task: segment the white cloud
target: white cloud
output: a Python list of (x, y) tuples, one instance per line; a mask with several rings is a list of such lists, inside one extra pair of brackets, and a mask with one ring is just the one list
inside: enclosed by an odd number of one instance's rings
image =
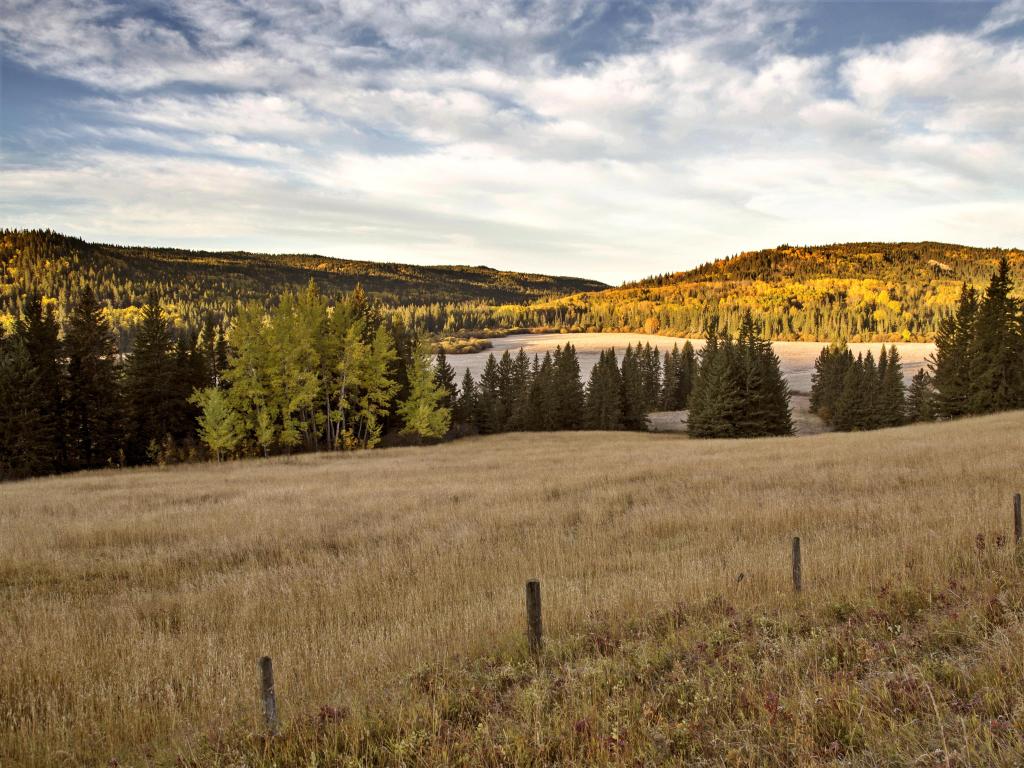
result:
[(650, 22), (633, 43), (569, 66), (549, 39), (571, 37), (601, 10), (592, 3), (545, 1), (523, 14), (513, 2), (351, 2), (295, 8), (269, 0), (180, 2), (167, 11), (181, 20), (178, 28), (130, 16), (105, 3), (14, 0), (0, 22), (4, 51), (29, 66), (103, 88), (107, 95), (81, 100), (86, 124), (62, 127), (77, 146), (73, 161), (7, 162), (0, 212), (11, 225), (53, 226), (108, 240), (123, 233), (138, 241), (187, 237), (215, 244), (425, 262), (455, 261), (584, 274), (611, 280), (676, 269), (736, 250), (785, 242), (923, 238), (1020, 245), (1024, 242), (1024, 97), (1024, 42), (1015, 38), (995, 44), (984, 35), (1013, 21), (1017, 0), (998, 6), (976, 32), (925, 34), (889, 44), (807, 56), (792, 46), (793, 4), (716, 0), (690, 7), (649, 4)]

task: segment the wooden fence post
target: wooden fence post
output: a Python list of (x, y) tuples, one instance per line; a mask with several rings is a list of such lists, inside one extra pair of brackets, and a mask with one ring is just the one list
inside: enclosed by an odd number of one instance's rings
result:
[(543, 632), (542, 625), (541, 596), (539, 580), (529, 580), (526, 585), (526, 602), (528, 630), (528, 637), (530, 652), (535, 656), (539, 654), (542, 648), (542, 636)]
[(269, 656), (263, 656), (259, 662), (261, 673), (261, 693), (264, 716), (268, 734), (275, 737), (278, 733), (278, 720), (272, 661)]
[(792, 542), (792, 574), (794, 591), (798, 593), (802, 591), (802, 572), (801, 549), (800, 536), (794, 536)]
[(1016, 493), (1013, 498), (1014, 516), (1014, 537), (1015, 545), (1020, 545), (1024, 536), (1024, 522), (1022, 522), (1022, 498), (1020, 493)]

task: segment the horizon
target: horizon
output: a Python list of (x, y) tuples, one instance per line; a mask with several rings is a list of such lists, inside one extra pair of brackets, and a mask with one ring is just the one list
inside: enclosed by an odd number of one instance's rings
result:
[(47, 228), (97, 242), (216, 251), (307, 254), (352, 260), (430, 265), (478, 265), (508, 271), (584, 277), (616, 285), (786, 243), (935, 242), (1013, 248), (1024, 241), (1024, 153), (1024, 7), (1019, 0), (996, 2), (771, 2), (720, 0), (686, 3), (389, 3), (317, 9), (255, 2), (141, 3), (129, 8), (109, 0), (83, 8), (64, 0), (12, 1), (0, 24), (0, 221), (12, 228)]

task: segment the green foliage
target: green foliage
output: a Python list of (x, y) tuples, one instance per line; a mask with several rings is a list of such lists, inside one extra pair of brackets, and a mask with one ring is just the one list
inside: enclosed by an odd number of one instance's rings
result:
[(198, 420), (198, 435), (214, 455), (218, 461), (222, 460), (225, 454), (233, 451), (241, 439), (241, 421), (237, 413), (232, 410), (228, 397), (223, 390), (216, 387), (208, 387), (196, 392), (191, 399), (200, 409)]
[(714, 320), (707, 327), (707, 343), (699, 355), (699, 362), (692, 392), (689, 399), (688, 432), (693, 437), (754, 437), (792, 434), (792, 427), (789, 392), (782, 377), (780, 363), (769, 342), (761, 338), (760, 329), (748, 312), (742, 322), (738, 339), (734, 341)]
[(424, 438), (439, 438), (446, 434), (450, 425), (451, 410), (443, 405), (443, 400), (451, 394), (437, 383), (431, 360), (429, 344), (421, 342), (415, 349), (409, 370), (410, 390), (409, 397), (399, 405), (398, 412), (405, 422), (403, 433), (414, 435)]
[(0, 402), (4, 403), (0, 411), (0, 480), (23, 478), (52, 471), (54, 466), (52, 426), (45, 417), (43, 410), (44, 405), (36, 396), (42, 382), (24, 342), (18, 338), (5, 338), (0, 330)]
[(936, 341), (936, 352), (931, 363), (934, 411), (937, 416), (947, 418), (970, 414), (979, 414), (1024, 407), (1024, 315), (1020, 301), (1012, 297), (1013, 284), (1008, 260), (1004, 258), (999, 264), (983, 297), (979, 299), (972, 287), (964, 287), (956, 312), (945, 319)]
[(912, 422), (926, 422), (935, 420), (935, 393), (932, 384), (932, 378), (926, 369), (917, 370), (907, 391), (907, 417)]

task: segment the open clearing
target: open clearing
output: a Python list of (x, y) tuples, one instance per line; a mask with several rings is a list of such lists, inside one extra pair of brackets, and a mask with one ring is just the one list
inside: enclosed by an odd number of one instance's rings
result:
[[(715, 764), (907, 764), (918, 750), (966, 750), (974, 759), (947, 764), (1011, 764), (1020, 757), (1024, 677), (1019, 579), (1009, 548), (1010, 496), (1023, 485), (1024, 412), (887, 431), (739, 441), (693, 441), (667, 434), (613, 433), (506, 434), (431, 447), (171, 468), (89, 473), (0, 485), (0, 575), (4, 609), (0, 617), (0, 762), (6, 765), (171, 764), (179, 754), (190, 765), (252, 765), (269, 758), (258, 745), (257, 657), (273, 655), (289, 760), (309, 765), (326, 728), (339, 755), (360, 755), (366, 764), (438, 764), (461, 755), (466, 764), (649, 764), (701, 755)], [(523, 584), (531, 576), (542, 581), (549, 668), (540, 673), (524, 658)], [(803, 536), (805, 592), (799, 604), (789, 589), (789, 547), (792, 534)], [(950, 622), (937, 634), (950, 648), (934, 659), (919, 617), (933, 610)], [(979, 587), (955, 611), (939, 599), (952, 578)], [(711, 653), (735, 634), (746, 656)], [(862, 617), (863, 636), (851, 637), (850, 615)], [(687, 660), (701, 647), (710, 659), (692, 668)], [(714, 738), (692, 730), (713, 723)]]

